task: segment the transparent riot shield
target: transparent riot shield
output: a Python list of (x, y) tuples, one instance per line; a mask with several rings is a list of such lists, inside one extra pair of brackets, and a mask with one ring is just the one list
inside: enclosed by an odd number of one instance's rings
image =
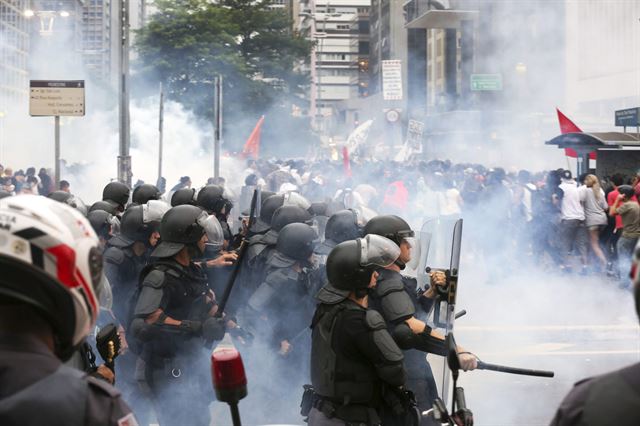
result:
[[(445, 285), (438, 288), (436, 300), (427, 320), (430, 326), (445, 335), (453, 330), (455, 319), (455, 306), (458, 287), (458, 279), (463, 219), (455, 218), (435, 218), (424, 223), (420, 233), (420, 260), (417, 270), (417, 279), (420, 288), (424, 289), (428, 288), (430, 281), (430, 272), (441, 271), (445, 273), (447, 279)], [(448, 401), (450, 372), (445, 359), (441, 357), (430, 356), (429, 359), (438, 388), (439, 394), (443, 400)]]

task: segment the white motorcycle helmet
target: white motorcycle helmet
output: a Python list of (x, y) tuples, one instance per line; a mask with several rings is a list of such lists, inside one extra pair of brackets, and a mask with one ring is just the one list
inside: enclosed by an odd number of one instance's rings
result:
[(21, 195), (0, 200), (0, 279), (0, 304), (20, 302), (29, 305), (38, 311), (50, 324), (54, 332), (57, 356), (64, 360), (70, 356), (76, 346), (80, 344), (94, 326), (98, 313), (98, 302), (95, 290), (101, 278), (102, 262), (96, 234), (87, 220), (76, 209), (44, 197), (32, 195)]

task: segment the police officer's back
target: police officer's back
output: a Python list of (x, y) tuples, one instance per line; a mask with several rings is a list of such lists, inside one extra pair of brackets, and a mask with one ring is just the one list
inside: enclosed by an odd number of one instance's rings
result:
[(370, 290), (375, 284), (375, 268), (385, 266), (395, 261), (399, 254), (398, 246), (381, 236), (369, 236), (366, 238), (344, 242), (336, 246), (329, 255), (327, 262), (327, 271), (329, 282), (318, 294), (318, 305), (312, 324), (311, 379), (315, 395), (306, 392), (303, 406), (308, 410), (308, 424), (314, 426), (325, 425), (358, 424), (374, 425), (380, 423), (380, 409), (388, 395), (400, 392), (406, 378), (403, 366), (403, 354), (387, 331), (385, 322), (381, 315), (375, 311), (367, 309), (367, 297)]
[(0, 237), (7, 243), (0, 245), (0, 382), (0, 425), (111, 425), (136, 424), (133, 415), (121, 398), (119, 391), (106, 383), (62, 364), (82, 342), (95, 323), (98, 311), (98, 305), (95, 287), (101, 275), (101, 260), (98, 248), (98, 240), (85, 218), (73, 209), (42, 197), (24, 195), (0, 200)]

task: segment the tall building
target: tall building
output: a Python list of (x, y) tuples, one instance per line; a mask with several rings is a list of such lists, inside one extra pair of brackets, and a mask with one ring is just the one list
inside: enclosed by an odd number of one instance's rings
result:
[(473, 159), (474, 151), (510, 149), (517, 147), (540, 145), (544, 138), (557, 131), (557, 122), (551, 120), (555, 107), (564, 101), (565, 83), (565, 1), (544, 2), (529, 0), (411, 0), (404, 3), (407, 31), (421, 29), (424, 35), (413, 42), (409, 36), (408, 48), (409, 63), (413, 57), (415, 66), (408, 66), (409, 95), (416, 99), (408, 110), (422, 110), (418, 115), (425, 124), (425, 141), (431, 141), (432, 152), (454, 152), (461, 159)]
[(566, 2), (566, 18), (567, 110), (579, 118), (578, 121), (591, 130), (611, 130), (614, 123), (614, 110), (640, 106), (640, 22), (640, 2), (631, 1), (606, 2), (590, 0)]
[(312, 53), (311, 70), (312, 86), (310, 92), (311, 112), (317, 130), (325, 136), (330, 137), (347, 134), (358, 119), (356, 106), (349, 104), (352, 100), (369, 96), (369, 16), (370, 0), (301, 0), (298, 30), (304, 33), (316, 43)]
[(19, 102), (24, 102), (28, 91), (28, 63), (29, 41), (29, 23), (24, 13), (28, 5), (28, 0), (0, 0), (0, 125), (7, 115), (9, 107)]
[(112, 9), (110, 0), (88, 0), (85, 4), (83, 11), (83, 35), (82, 39), (84, 64), (90, 74), (99, 81), (109, 81), (114, 70), (117, 65), (117, 57), (112, 50), (112, 45), (111, 41), (113, 36), (112, 31), (117, 31), (117, 28), (112, 28)]

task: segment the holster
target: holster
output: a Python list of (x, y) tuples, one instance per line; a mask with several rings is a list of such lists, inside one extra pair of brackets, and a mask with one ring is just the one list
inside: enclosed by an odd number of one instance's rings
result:
[(304, 389), (300, 406), (301, 410), (300, 412), (303, 417), (307, 418), (311, 409), (313, 406), (315, 395), (314, 389), (312, 385), (303, 385), (303, 389)]
[(411, 426), (418, 426), (420, 423), (420, 413), (417, 406), (417, 402), (412, 391), (401, 389), (395, 389), (388, 387), (386, 387), (383, 392), (383, 399), (386, 406), (391, 412), (395, 418), (403, 418), (406, 425)]

